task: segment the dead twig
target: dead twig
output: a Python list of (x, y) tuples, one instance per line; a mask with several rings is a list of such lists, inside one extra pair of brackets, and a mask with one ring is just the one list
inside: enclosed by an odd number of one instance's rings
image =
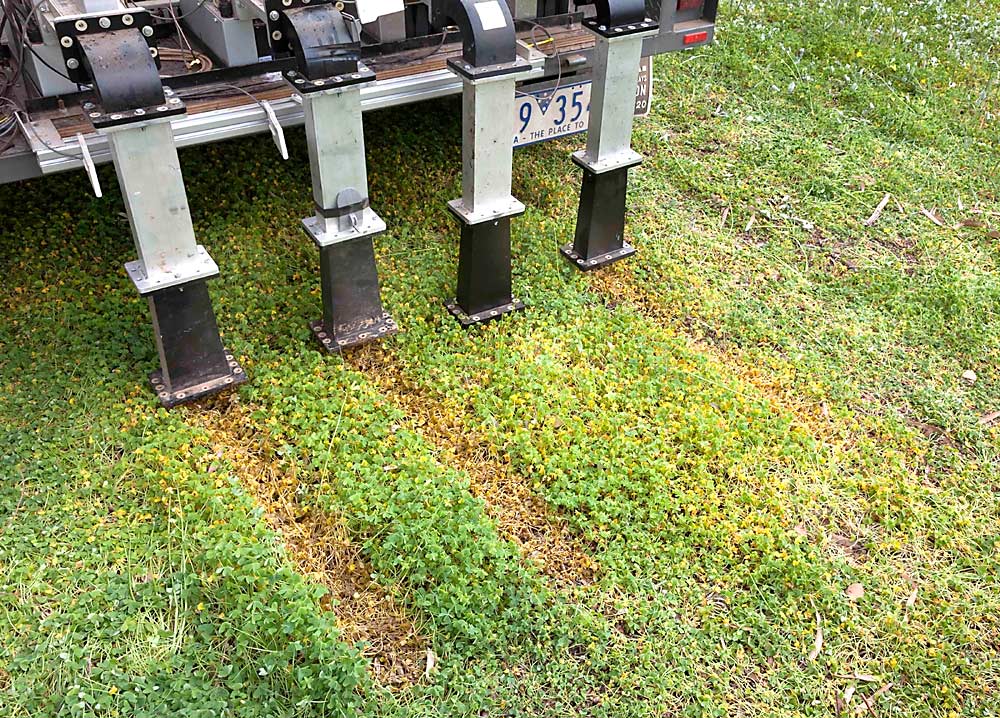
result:
[(865, 705), (860, 705), (855, 708), (855, 714), (860, 713), (866, 709), (874, 714), (873, 703), (875, 701), (887, 692), (894, 684), (892, 681), (884, 685), (876, 691), (870, 696), (862, 696)]
[(943, 221), (936, 215), (922, 206), (920, 208), (921, 215), (922, 214), (938, 226), (943, 228), (945, 225)]
[(818, 611), (816, 613), (816, 619), (817, 627), (813, 649), (807, 656), (809, 662), (815, 661), (822, 649), (824, 643), (821, 617)]
[(979, 418), (978, 422), (980, 426), (989, 427), (999, 419), (1000, 419), (1000, 410), (986, 414)]
[(886, 193), (869, 218), (864, 222), (865, 226), (873, 226), (878, 221), (881, 216), (891, 197), (891, 193)]

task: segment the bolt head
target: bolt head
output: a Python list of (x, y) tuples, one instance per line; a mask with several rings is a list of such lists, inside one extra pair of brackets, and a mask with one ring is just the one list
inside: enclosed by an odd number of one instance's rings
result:
[(69, 69), (74, 70), (79, 67), (79, 61), (75, 58), (70, 58), (66, 60), (66, 65)]
[(171, 104), (176, 105), (181, 103), (181, 99), (174, 97), (168, 100), (168, 103)]
[(278, 12), (274, 10), (272, 10), (269, 14), (269, 19), (272, 21), (277, 21), (280, 17)]
[(271, 33), (272, 40), (279, 40), (283, 37), (281, 31), (276, 30)]
[(86, 21), (81, 19), (75, 22), (74, 26), (78, 31), (82, 32), (88, 30), (88, 25)]
[(147, 25), (142, 28), (141, 32), (142, 32), (143, 36), (147, 37), (151, 37), (154, 33), (153, 26)]
[(150, 48), (150, 53), (153, 58), (154, 56), (154, 58), (158, 56), (158, 52), (157, 48), (153, 47)]
[(72, 46), (73, 42), (73, 38), (69, 36), (65, 36), (60, 39), (60, 43), (63, 47), (68, 48)]
[(101, 17), (98, 22), (100, 27), (106, 29), (110, 27), (111, 23), (110, 19), (106, 17)]
[(102, 115), (101, 114), (100, 112), (90, 112), (88, 116), (94, 119), (98, 118)]
[(121, 17), (122, 23), (126, 26), (131, 26), (134, 20), (132, 14), (126, 14)]

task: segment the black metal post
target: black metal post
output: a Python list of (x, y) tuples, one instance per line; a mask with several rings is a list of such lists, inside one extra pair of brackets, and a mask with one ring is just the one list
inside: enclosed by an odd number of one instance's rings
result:
[(396, 333), (398, 328), (393, 319), (383, 308), (371, 234), (320, 247), (321, 278), (323, 318), (310, 323), (310, 327), (325, 350), (336, 352)]
[(150, 381), (162, 404), (168, 408), (191, 401), (225, 388), (246, 382), (247, 376), (236, 360), (222, 345), (205, 280), (200, 279), (147, 294), (152, 319), (155, 342), (159, 353), (161, 370), (150, 374)]
[(524, 303), (512, 297), (510, 216), (473, 224), (462, 222), (459, 255), (456, 299), (445, 303), (448, 310), (465, 326), (487, 321), (524, 308)]

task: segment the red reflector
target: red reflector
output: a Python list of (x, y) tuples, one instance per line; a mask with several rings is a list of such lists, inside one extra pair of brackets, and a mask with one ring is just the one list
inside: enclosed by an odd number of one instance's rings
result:
[(689, 45), (699, 43), (707, 40), (708, 36), (708, 31), (699, 31), (701, 32), (692, 33), (684, 36), (683, 41), (683, 45)]
[(677, 5), (677, 10), (682, 12), (690, 10), (699, 9), (702, 7), (702, 0), (678, 0)]

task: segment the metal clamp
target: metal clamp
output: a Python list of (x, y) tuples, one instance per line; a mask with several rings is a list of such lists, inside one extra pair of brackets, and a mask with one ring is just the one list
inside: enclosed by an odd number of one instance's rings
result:
[[(154, 31), (151, 15), (146, 9), (136, 7), (124, 12), (97, 15), (67, 16), (55, 20), (54, 25), (66, 69), (66, 74), (69, 79), (80, 84), (90, 82), (93, 78), (86, 65), (82, 49), (78, 41), (83, 37), (113, 33), (117, 36), (124, 31), (137, 31), (144, 39), (153, 37)], [(147, 42), (146, 51), (159, 68), (158, 49)]]
[[(604, 33), (614, 29), (647, 22), (646, 9), (644, 0), (576, 0), (576, 6), (591, 4), (595, 5), (596, 11), (595, 17), (586, 19), (583, 24), (591, 29), (600, 28), (599, 32)], [(669, 3), (675, 0), (664, 0)]]
[[(455, 70), (470, 77), (477, 76), (474, 71), (479, 70), (480, 77), (484, 71), (499, 75), (507, 68), (513, 67), (517, 60), (516, 35), (513, 20), (505, 0), (446, 0), (444, 7), (445, 20), (459, 27), (463, 43), (462, 63), (457, 67), (449, 63)], [(492, 70), (483, 70), (489, 66)]]
[(82, 66), (87, 77), (93, 82), (96, 93), (96, 102), (85, 103), (84, 107), (91, 122), (97, 128), (104, 128), (182, 114), (186, 111), (184, 103), (162, 86), (157, 65), (144, 35), (137, 29), (125, 29), (112, 32), (79, 35), (74, 42), (84, 60)]
[(266, 0), (265, 7), (270, 46), (275, 56), (292, 55), (297, 59), (298, 72), (308, 80), (317, 80), (357, 73), (360, 59), (360, 39), (357, 30), (331, 2), (322, 0)]

